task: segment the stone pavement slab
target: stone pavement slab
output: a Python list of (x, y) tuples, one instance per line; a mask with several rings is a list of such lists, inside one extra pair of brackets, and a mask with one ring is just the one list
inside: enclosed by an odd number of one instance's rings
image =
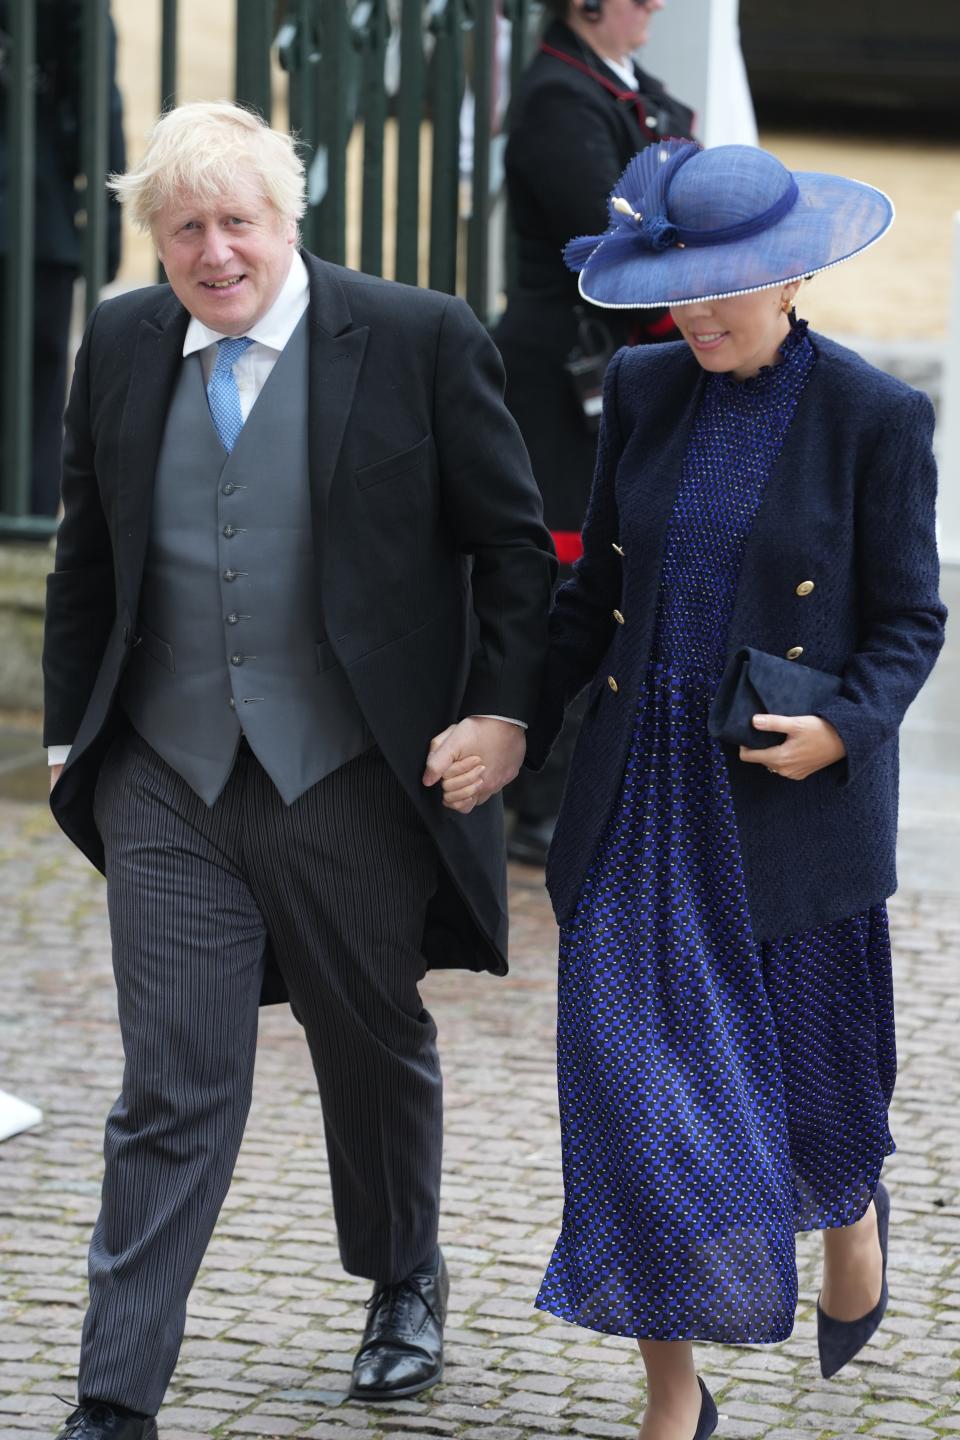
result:
[[(513, 876), (513, 964), (506, 980), (452, 973), (429, 976), (423, 992), (440, 1026), (447, 1106), (442, 1238), (452, 1277), (447, 1374), (430, 1396), (376, 1409), (349, 1404), (343, 1395), (369, 1286), (341, 1274), (334, 1238), (319, 1106), (303, 1036), (288, 1010), (263, 1015), (253, 1107), (234, 1182), (190, 1303), (186, 1342), (160, 1421), (162, 1440), (288, 1435), (303, 1440), (555, 1440), (634, 1440), (642, 1408), (641, 1366), (631, 1341), (591, 1335), (535, 1311), (531, 1303), (559, 1226), (561, 1186), (554, 1066), (555, 934), (537, 872), (517, 869)], [(102, 1123), (120, 1083), (121, 1065), (102, 882), (37, 806), (0, 804), (0, 1085), (43, 1107), (43, 1125), (0, 1146), (0, 1440), (53, 1435), (72, 1399), (85, 1294), (85, 1248), (98, 1205)], [(890, 1316), (862, 1360), (833, 1382), (822, 1381), (814, 1359), (818, 1238), (800, 1236), (801, 1305), (794, 1337), (777, 1347), (701, 1347), (700, 1365), (721, 1409), (720, 1439), (827, 1440), (858, 1435), (894, 1440), (960, 1436), (960, 1000), (957, 983), (960, 896), (909, 891), (893, 903), (902, 1069), (892, 1119), (900, 1150), (887, 1167), (894, 1207)]]

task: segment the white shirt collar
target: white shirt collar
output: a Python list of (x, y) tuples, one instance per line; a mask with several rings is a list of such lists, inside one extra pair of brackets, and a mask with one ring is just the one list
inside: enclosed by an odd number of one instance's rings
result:
[(628, 55), (621, 58), (619, 62), (607, 57), (603, 57), (603, 63), (619, 77), (630, 89), (637, 91), (639, 87), (631, 57)]
[[(309, 303), (309, 279), (306, 267), (299, 253), (294, 251), (290, 268), (279, 294), (266, 314), (245, 333), (249, 338), (278, 352), (283, 350)], [(206, 326), (194, 316), (190, 318), (183, 345), (183, 357), (202, 350), (226, 337)]]

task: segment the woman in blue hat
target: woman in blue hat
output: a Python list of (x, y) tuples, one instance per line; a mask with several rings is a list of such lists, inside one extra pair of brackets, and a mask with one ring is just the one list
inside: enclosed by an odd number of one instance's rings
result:
[[(763, 150), (666, 141), (636, 157), (612, 192), (607, 233), (571, 242), (566, 253), (586, 300), (609, 308), (669, 305), (683, 342), (618, 351), (607, 373), (597, 469), (584, 532), (584, 555), (554, 605), (547, 686), (527, 754), (541, 764), (570, 699), (588, 685), (588, 706), (546, 873), (561, 931), (558, 1045), (565, 1193), (563, 1226), (536, 1304), (578, 1325), (637, 1338), (649, 1378), (642, 1440), (704, 1440), (716, 1429), (717, 1409), (695, 1371), (692, 1342), (771, 1343), (791, 1334), (797, 1297), (795, 1231), (824, 1231), (824, 1274), (817, 1314), (822, 1373), (832, 1376), (870, 1339), (885, 1311), (889, 1197), (880, 1180), (896, 1064), (886, 899), (895, 887), (898, 725), (937, 657), (944, 635), (934, 531), (933, 411), (928, 399), (797, 321), (792, 305), (802, 279), (848, 259), (879, 239), (893, 219), (890, 200), (872, 187), (831, 175), (791, 173)], [(469, 809), (475, 777), (469, 760), (447, 777), (447, 803)]]

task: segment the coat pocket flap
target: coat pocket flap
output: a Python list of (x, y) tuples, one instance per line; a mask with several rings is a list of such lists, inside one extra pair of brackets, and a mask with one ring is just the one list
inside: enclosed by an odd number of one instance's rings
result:
[(135, 645), (140, 647), (158, 663), (172, 673), (176, 672), (173, 648), (141, 623), (137, 628), (137, 634)]
[(361, 489), (366, 489), (402, 474), (418, 465), (428, 453), (432, 437), (428, 434), (411, 447), (388, 456), (383, 459), (356, 469), (354, 473), (357, 486)]

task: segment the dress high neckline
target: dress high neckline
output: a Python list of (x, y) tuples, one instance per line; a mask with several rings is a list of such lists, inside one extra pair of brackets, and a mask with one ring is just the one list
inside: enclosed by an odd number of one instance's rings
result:
[(811, 344), (808, 335), (808, 321), (790, 316), (790, 331), (778, 349), (779, 359), (760, 368), (756, 374), (744, 380), (738, 380), (729, 372), (711, 374), (707, 382), (715, 389), (736, 394), (754, 395), (766, 393), (769, 388), (782, 382), (802, 360)]

